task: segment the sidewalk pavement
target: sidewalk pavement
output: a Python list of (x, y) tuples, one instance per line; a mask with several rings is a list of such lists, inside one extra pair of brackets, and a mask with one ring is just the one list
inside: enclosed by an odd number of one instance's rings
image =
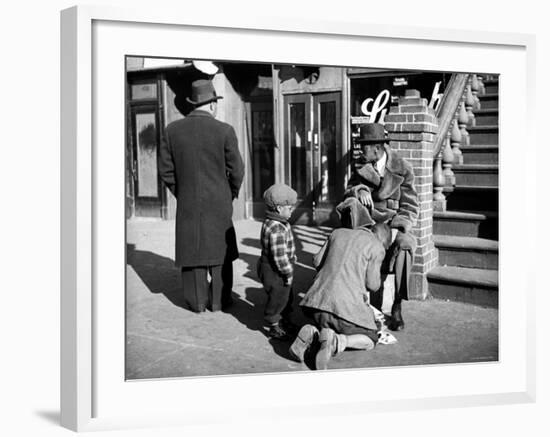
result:
[[(266, 296), (254, 270), (260, 251), (259, 237), (261, 221), (243, 220), (235, 223), (241, 257), (234, 264), (234, 305), (226, 312), (208, 312), (197, 314), (181, 307), (178, 295), (180, 284), (179, 270), (174, 267), (174, 221), (135, 220), (127, 222), (127, 242), (126, 375), (127, 379), (138, 379), (299, 371), (307, 371), (314, 368), (310, 356), (304, 364), (291, 361), (288, 352), (289, 343), (268, 339), (263, 332), (263, 312)], [(346, 351), (329, 361), (329, 369), (482, 362), (498, 360), (498, 309), (433, 299), (425, 301), (404, 301), (403, 310), (406, 327), (404, 331), (393, 333), (399, 342), (391, 345), (379, 345), (372, 351)], [(330, 228), (295, 226), (294, 231), (296, 239), (298, 262), (295, 275), (295, 293), (304, 293), (313, 279), (312, 255), (316, 253), (330, 232)], [(297, 295), (295, 301), (294, 321), (299, 324), (307, 322), (297, 305), (300, 299)]]

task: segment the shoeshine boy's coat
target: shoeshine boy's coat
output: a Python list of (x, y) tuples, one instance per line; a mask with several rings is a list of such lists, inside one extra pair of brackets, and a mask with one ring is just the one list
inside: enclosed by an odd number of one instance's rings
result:
[(356, 325), (373, 330), (377, 330), (373, 311), (368, 304), (368, 291), (376, 291), (380, 288), (381, 280), (381, 265), (385, 255), (385, 250), (379, 239), (368, 228), (360, 228), (354, 229), (341, 228), (334, 230), (325, 244), (314, 258), (314, 264), (318, 271), (313, 283), (300, 303), (301, 306), (307, 307), (328, 312)]

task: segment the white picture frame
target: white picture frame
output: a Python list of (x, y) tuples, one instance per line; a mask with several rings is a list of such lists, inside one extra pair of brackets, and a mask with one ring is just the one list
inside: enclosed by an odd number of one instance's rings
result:
[[(533, 267), (513, 255), (534, 245), (534, 230), (526, 230), (521, 239), (511, 231), (514, 223), (505, 220), (501, 225), (500, 359), (498, 363), (388, 369), (354, 370), (337, 372), (195, 378), (176, 380), (125, 382), (120, 361), (124, 338), (123, 287), (124, 245), (118, 246), (124, 234), (124, 165), (118, 159), (106, 160), (102, 143), (108, 133), (114, 145), (124, 134), (124, 105), (120, 98), (124, 67), (123, 54), (152, 56), (269, 61), (351, 65), (349, 52), (338, 47), (371, 45), (379, 58), (368, 62), (373, 67), (390, 61), (391, 67), (494, 72), (502, 75), (501, 162), (501, 217), (512, 216), (513, 209), (535, 203), (535, 194), (524, 187), (534, 186), (535, 172), (526, 173), (526, 156), (536, 148), (532, 130), (534, 101), (534, 39), (533, 35), (378, 25), (360, 23), (319, 22), (295, 18), (201, 16), (174, 11), (124, 9), (80, 6), (62, 11), (61, 53), (62, 97), (61, 227), (62, 231), (61, 313), (61, 425), (77, 431), (135, 427), (221, 423), (244, 419), (262, 420), (277, 415), (295, 416), (365, 412), (529, 402), (535, 399), (535, 339), (527, 334), (535, 329), (535, 308), (529, 305), (535, 294)], [(376, 374), (378, 381), (389, 377), (402, 382), (399, 389), (385, 391), (367, 376)], [(293, 386), (309, 394), (308, 399), (288, 401), (283, 389)], [(506, 148), (520, 139), (525, 141), (526, 153), (513, 158)], [(193, 402), (185, 399), (176, 407), (167, 408), (178, 393), (192, 394)], [(184, 49), (173, 44), (174, 37), (187, 37), (194, 42)], [(298, 41), (309, 46), (307, 59), (291, 46)], [(336, 394), (331, 400), (322, 399), (317, 389), (320, 385)], [(515, 166), (522, 167), (526, 177), (519, 181), (510, 179)], [(106, 121), (105, 104), (111, 102), (115, 116)], [(352, 392), (349, 388), (363, 382), (370, 389)], [(422, 60), (415, 59), (414, 50), (421, 48), (427, 53)], [(535, 222), (533, 209), (524, 208), (526, 219)], [(262, 46), (278, 40), (261, 59)], [(274, 390), (270, 399), (260, 396), (260, 390)], [(519, 288), (522, 292), (512, 299), (508, 293)], [(514, 262), (515, 273), (505, 268)], [(457, 381), (442, 385), (450, 376)], [(231, 47), (218, 44), (224, 38)], [(102, 91), (114, 99), (105, 101)], [(471, 56), (448, 56), (447, 52)], [(505, 106), (514, 100), (514, 110)], [(392, 59), (387, 50), (395, 51)], [(164, 39), (173, 43), (159, 44)]]

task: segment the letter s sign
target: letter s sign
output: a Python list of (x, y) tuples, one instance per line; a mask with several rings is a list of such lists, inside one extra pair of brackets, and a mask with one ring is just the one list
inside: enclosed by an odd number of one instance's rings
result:
[[(384, 109), (388, 103), (390, 99), (390, 93), (388, 89), (381, 91), (375, 99), (369, 98), (365, 99), (361, 105), (361, 110), (364, 115), (370, 116), (369, 121), (371, 123), (377, 122), (376, 121), (377, 116), (380, 112), (379, 123), (383, 123), (384, 118), (387, 111), (387, 109)], [(372, 104), (370, 108), (369, 107), (370, 104)]]

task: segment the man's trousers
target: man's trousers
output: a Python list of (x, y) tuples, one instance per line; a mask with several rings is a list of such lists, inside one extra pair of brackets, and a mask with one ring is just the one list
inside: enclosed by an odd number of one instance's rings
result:
[[(410, 233), (405, 234), (399, 231), (396, 239), (387, 251), (385, 259), (382, 266), (382, 275), (395, 272), (395, 298), (408, 299), (410, 295), (409, 291), (411, 271), (412, 267), (414, 254), (416, 249), (416, 238)], [(340, 211), (342, 227), (353, 228), (374, 223), (366, 207), (360, 204), (358, 200), (354, 198), (348, 198), (346, 203), (341, 203), (342, 207)], [(390, 227), (386, 222), (385, 226)]]
[[(181, 272), (183, 291), (183, 297), (185, 302), (192, 311), (198, 312), (202, 312), (209, 308), (212, 311), (218, 311), (222, 309), (222, 305), (228, 304), (232, 299), (233, 271), (232, 260), (226, 259), (223, 265), (190, 267), (182, 267)], [(211, 277), (211, 282), (208, 281), (208, 273)]]

